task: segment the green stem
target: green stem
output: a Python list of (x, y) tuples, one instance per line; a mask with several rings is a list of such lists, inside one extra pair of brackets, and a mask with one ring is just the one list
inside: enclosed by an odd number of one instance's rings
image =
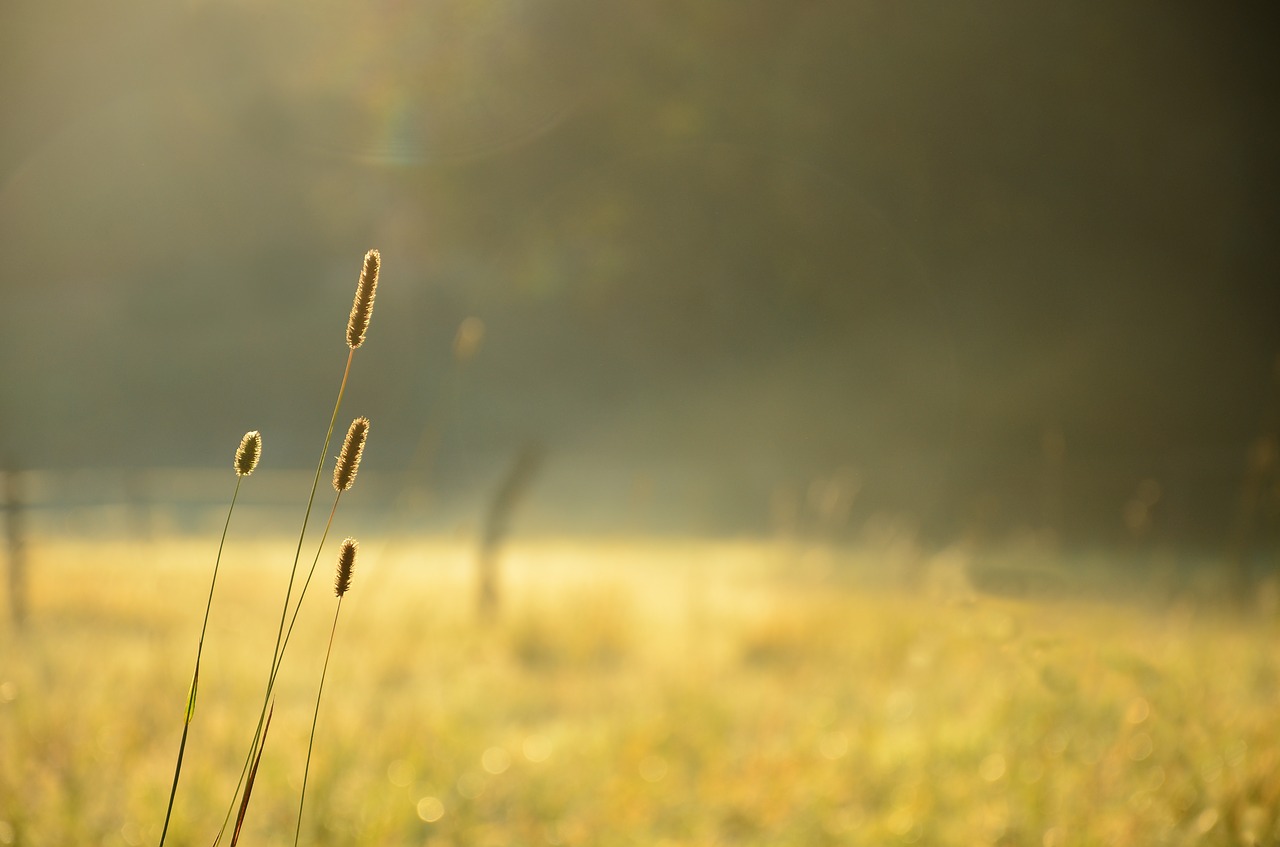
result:
[(315, 473), (294, 557), (272, 660), (267, 689), (250, 750), (223, 822), (213, 843), (215, 847), (220, 843), (236, 805), (236, 799), (243, 785), (260, 738), (282, 652), (282, 644), (285, 634), (285, 624), (303, 542), (320, 477), (323, 470), (334, 428), (341, 405), (355, 350), (351, 347), (326, 436)]
[(274, 684), (275, 675), (278, 671), (284, 652), (287, 647), (306, 592), (312, 579), (337, 507), (343, 492), (339, 491), (336, 496), (319, 546), (310, 569), (301, 589), (288, 627), (285, 634), (271, 679), (271, 684)]
[[(271, 698), (278, 672), (283, 660), (283, 656), (288, 644), (307, 589), (313, 575), (333, 519), (342, 492), (338, 491), (319, 545), (310, 570), (299, 594), (290, 623), (286, 631), (278, 653), (275, 659), (268, 683), (266, 697)], [(262, 716), (260, 716), (259, 723), (250, 752), (250, 759), (256, 757), (260, 759), (262, 752), (259, 742), (259, 734), (266, 734), (262, 722)], [(261, 740), (265, 743), (265, 737)], [(248, 760), (245, 766), (248, 767)]]
[(198, 686), (198, 678), (200, 663), (220, 561), (228, 532), (229, 525), (243, 477), (237, 474), (237, 481), (220, 540), (206, 605), (197, 652), (182, 734), (166, 814), (159, 845), (163, 847), (166, 838), (180, 775), (190, 724), (193, 718)]
[[(264, 705), (259, 717), (255, 732), (236, 790), (238, 795), (256, 753), (261, 756), (260, 739), (265, 731), (263, 722), (266, 715), (266, 705), (271, 699), (280, 666), (304, 597), (332, 523), (341, 494), (336, 495), (309, 573), (300, 593), (288, 628), (274, 657), (264, 697)], [(230, 821), (230, 812), (234, 810), (235, 798), (233, 797), (232, 806), (224, 820), (223, 827), (214, 843), (215, 847), (225, 832), (225, 828)]]
[(299, 839), (310, 763), (318, 717), (318, 712), (321, 699), (337, 623), (343, 597), (339, 596), (327, 649), (317, 696), (316, 705), (311, 729), (299, 807), (294, 846), (297, 847)]

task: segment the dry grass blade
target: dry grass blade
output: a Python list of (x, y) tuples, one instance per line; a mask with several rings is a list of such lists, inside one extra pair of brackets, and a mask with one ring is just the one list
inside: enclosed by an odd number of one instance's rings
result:
[(274, 703), (271, 704), (263, 731), (260, 745), (248, 775), (243, 796), (238, 813), (232, 838), (230, 843), (231, 847), (235, 847), (239, 837), (261, 758), (265, 745), (274, 708)]

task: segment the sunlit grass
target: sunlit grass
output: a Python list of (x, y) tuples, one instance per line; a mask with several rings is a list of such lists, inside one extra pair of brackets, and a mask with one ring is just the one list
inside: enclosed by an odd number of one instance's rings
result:
[[(506, 617), (489, 629), (474, 621), (473, 550), (458, 542), (398, 540), (364, 546), (360, 589), (349, 596), (319, 725), (326, 744), (312, 760), (303, 844), (1048, 844), (1268, 844), (1280, 838), (1280, 747), (1275, 734), (1280, 668), (1275, 621), (1233, 618), (1187, 600), (1171, 604), (999, 598), (962, 592), (932, 597), (889, 586), (873, 560), (835, 558), (819, 577), (784, 545), (683, 542), (532, 542), (512, 545), (505, 562)], [(207, 544), (203, 539), (146, 546), (127, 543), (32, 545), (32, 624), (26, 638), (0, 637), (0, 843), (145, 844), (157, 840), (172, 770), (172, 729), (181, 719), (197, 608), (207, 588)], [(216, 832), (261, 695), (261, 658), (270, 647), (289, 541), (235, 544), (225, 557), (201, 671), (200, 732), (193, 734), (173, 817), (196, 842)], [(245, 843), (279, 843), (292, 832), (331, 607), (319, 603), (299, 616), (293, 662), (280, 671), (272, 733), (246, 824)]]

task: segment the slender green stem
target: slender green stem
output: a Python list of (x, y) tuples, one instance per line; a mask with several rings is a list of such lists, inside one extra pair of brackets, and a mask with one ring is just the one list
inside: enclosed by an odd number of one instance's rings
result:
[(236, 799), (244, 782), (260, 739), (282, 651), (285, 632), (285, 625), (302, 546), (319, 482), (325, 463), (329, 446), (347, 383), (355, 350), (350, 348), (339, 390), (324, 443), (316, 469), (296, 549), (284, 603), (265, 696), (250, 750), (225, 817), (213, 843), (215, 847), (220, 843), (236, 805)]
[(326, 676), (339, 614), (343, 597), (339, 596), (338, 601), (322, 671), (310, 735), (304, 775), (299, 806), (298, 818), (295, 833), (294, 847), (297, 847), (299, 839), (309, 771), (309, 766), (314, 743), (314, 739), (318, 718), (318, 713)]
[(306, 528), (313, 504), (318, 483), (323, 470), (329, 446), (347, 382), (354, 351), (350, 349), (340, 388), (313, 480), (302, 528), (296, 549), (277, 638), (276, 646), (273, 652), (273, 666), (279, 653), (284, 632), (284, 624), (288, 609), (291, 592), (293, 586)]
[(243, 476), (237, 474), (237, 481), (222, 533), (215, 562), (202, 625), (184, 723), (166, 814), (159, 845), (163, 847), (166, 838), (180, 775), (190, 724), (193, 718), (198, 686), (198, 676), (204, 641), (222, 553), (224, 548), (230, 522)]
[(274, 710), (274, 703), (272, 702), (270, 710), (267, 715), (266, 722), (262, 735), (262, 746), (259, 747), (249, 772), (231, 840), (230, 847), (235, 847), (240, 835), (263, 752), (265, 748), (265, 743)]
[[(308, 586), (313, 575), (322, 550), (341, 496), (341, 491), (336, 495), (319, 545), (307, 578), (304, 582), (298, 598), (294, 608), (294, 612), (275, 659), (268, 682), (266, 695), (269, 699), (274, 689), (274, 685), (298, 615)], [(254, 746), (259, 742), (255, 733)], [(253, 754), (252, 748), (249, 755)]]
[(336, 496), (321, 540), (306, 579), (302, 586), (288, 627), (285, 632), (283, 641), (277, 659), (271, 682), (274, 683), (275, 674), (278, 670), (283, 657), (284, 651), (287, 647), (306, 592), (312, 579), (338, 504), (343, 493), (339, 491)]
[[(337, 492), (330, 512), (308, 576), (301, 590), (289, 625), (274, 657), (264, 696), (264, 705), (259, 717), (254, 736), (236, 788), (237, 796), (256, 755), (261, 756), (260, 741), (265, 731), (264, 722), (267, 714), (266, 708), (271, 699), (279, 670), (308, 585), (311, 579), (332, 523), (342, 492)], [(214, 842), (216, 847), (224, 833), (236, 804), (233, 796), (232, 805), (224, 819), (223, 826)]]

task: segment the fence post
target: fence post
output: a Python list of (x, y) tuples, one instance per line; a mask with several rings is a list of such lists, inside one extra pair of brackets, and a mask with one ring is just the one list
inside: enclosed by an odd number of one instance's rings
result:
[(16, 629), (21, 630), (25, 627), (27, 615), (27, 587), (23, 521), (24, 502), (21, 473), (10, 460), (3, 469), (3, 506), (7, 541), (8, 583), (11, 621)]
[(481, 529), (477, 554), (478, 582), (478, 609), (481, 619), (488, 621), (496, 617), (500, 605), (498, 581), (498, 551), (507, 534), (512, 513), (542, 463), (543, 449), (534, 442), (524, 446), (508, 469), (505, 477), (489, 504)]

